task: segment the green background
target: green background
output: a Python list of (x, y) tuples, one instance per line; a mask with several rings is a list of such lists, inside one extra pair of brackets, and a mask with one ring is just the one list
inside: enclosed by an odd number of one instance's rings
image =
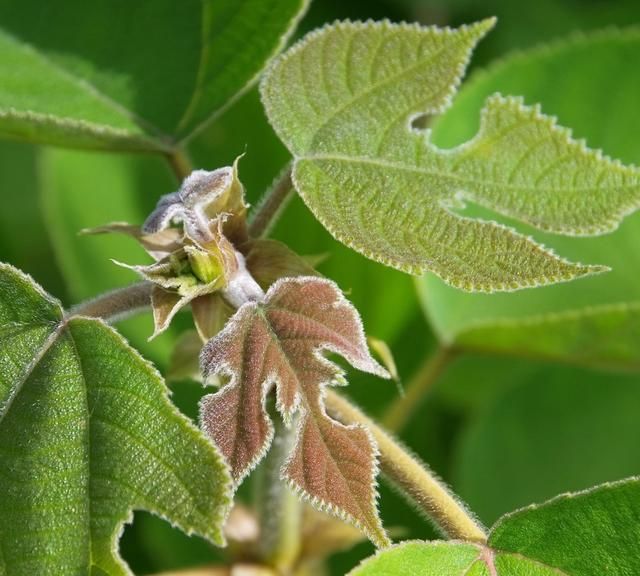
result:
[[(565, 492), (640, 473), (640, 458), (637, 416), (640, 403), (640, 377), (630, 372), (595, 370), (538, 360), (486, 354), (463, 354), (446, 369), (400, 437), (453, 487), (487, 525), (509, 510)], [(135, 279), (131, 274), (109, 263), (109, 257), (131, 263), (140, 261), (143, 253), (130, 240), (112, 237), (77, 237), (78, 230), (113, 220), (141, 221), (160, 195), (172, 191), (177, 183), (161, 158), (121, 153), (100, 153), (36, 147), (23, 143), (0, 141), (0, 259), (23, 269), (67, 305)], [(452, 0), (429, 1), (409, 0), (316, 0), (303, 20), (297, 35), (336, 19), (385, 18), (451, 26), (497, 15), (499, 23), (475, 52), (470, 74), (514, 52), (583, 31), (640, 25), (640, 4), (635, 0), (542, 0), (535, 2)], [(328, 254), (319, 271), (338, 282), (361, 312), (367, 332), (390, 343), (402, 379), (405, 383), (435, 347), (436, 337), (425, 315), (412, 278), (367, 260), (335, 242), (298, 199), (293, 200), (273, 234), (301, 254)], [(268, 125), (254, 87), (189, 143), (189, 150), (197, 167), (211, 169), (228, 164), (245, 151), (239, 173), (254, 204), (288, 159), (286, 152)], [(580, 118), (580, 94), (563, 93), (564, 86), (532, 86), (556, 115), (590, 143), (627, 162), (640, 163), (640, 122), (637, 104), (621, 102), (607, 86), (596, 86), (588, 97), (598, 100), (600, 118)], [(127, 527), (120, 547), (136, 575), (210, 562), (219, 553), (203, 541), (188, 537), (148, 514), (137, 512), (133, 525)], [(475, 305), (429, 278), (420, 284), (424, 302), (440, 331), (457, 330)], [(384, 522), (400, 538), (431, 538), (435, 533), (399, 496), (383, 485), (380, 505)], [(175, 335), (191, 321), (183, 314), (169, 333), (149, 344), (150, 316), (122, 323), (122, 332), (164, 371)], [(348, 391), (371, 415), (380, 415), (399, 392), (394, 384), (353, 373)], [(629, 257), (616, 253), (617, 273), (629, 281), (616, 287), (616, 301), (633, 301), (638, 290), (637, 246), (628, 230), (640, 223), (637, 215), (622, 225)], [(202, 389), (195, 382), (172, 383), (174, 401), (193, 418)], [(473, 134), (474, 125), (457, 126), (454, 120), (435, 129), (436, 143), (453, 146)], [(342, 575), (373, 549), (365, 543), (332, 559), (331, 574)], [(582, 303), (609, 301), (577, 284), (572, 294)], [(589, 138), (589, 122), (604, 128)], [(628, 122), (620, 121), (620, 107), (629, 109)], [(637, 75), (637, 58), (628, 73)], [(566, 74), (576, 70), (567, 62)], [(589, 68), (578, 72), (588, 78)], [(618, 120), (607, 123), (609, 113)]]

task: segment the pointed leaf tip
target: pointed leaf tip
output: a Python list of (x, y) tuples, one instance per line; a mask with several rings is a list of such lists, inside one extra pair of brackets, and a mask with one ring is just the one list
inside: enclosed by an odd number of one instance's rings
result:
[(453, 30), (385, 22), (340, 22), (305, 37), (267, 70), (260, 91), (270, 123), (295, 157), (292, 176), (296, 189), (321, 223), (340, 241), (368, 257), (412, 274), (432, 272), (450, 284), (468, 291), (507, 291), (566, 281), (604, 271), (601, 267), (571, 263), (544, 248), (535, 241), (499, 223), (461, 216), (450, 208), (468, 201), (543, 230), (572, 235), (598, 234), (614, 229), (623, 217), (640, 207), (640, 170), (617, 163), (588, 148), (535, 107), (526, 107), (520, 99), (495, 96), (487, 100), (478, 134), (471, 141), (450, 150), (440, 150), (429, 141), (429, 132), (411, 130), (410, 120), (418, 115), (439, 115), (450, 105), (475, 44), (496, 22), (491, 19)]

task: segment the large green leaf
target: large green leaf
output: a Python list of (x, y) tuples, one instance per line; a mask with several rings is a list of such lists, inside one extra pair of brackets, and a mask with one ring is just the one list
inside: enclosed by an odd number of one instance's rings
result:
[(224, 541), (220, 530), (229, 506), (230, 475), (217, 450), (170, 404), (160, 376), (114, 331), (96, 319), (65, 317), (60, 305), (24, 274), (5, 264), (0, 266), (0, 448), (4, 464), (0, 478), (0, 573), (14, 576), (40, 574), (129, 574), (127, 567), (117, 556), (117, 542), (123, 523), (130, 519), (132, 509), (148, 509), (172, 522), (186, 532), (199, 534), (218, 544)]
[[(634, 214), (611, 235), (579, 241), (544, 235), (544, 242), (573, 259), (598, 262), (611, 266), (612, 272), (563, 285), (545, 287), (532, 291), (488, 296), (466, 294), (453, 290), (431, 275), (424, 276), (419, 285), (429, 317), (442, 339), (476, 349), (558, 358), (583, 363), (637, 369), (640, 361), (640, 336), (637, 329), (637, 310), (640, 300), (640, 284), (637, 280), (640, 259), (637, 247), (640, 240), (640, 217)], [(465, 140), (474, 133), (478, 111), (487, 96), (497, 90), (524, 94), (528, 102), (540, 101), (545, 110), (558, 115), (560, 121), (574, 127), (577, 134), (628, 162), (640, 162), (637, 135), (640, 131), (640, 117), (635, 111), (640, 95), (640, 79), (635, 71), (640, 52), (640, 33), (636, 28), (624, 32), (612, 31), (575, 39), (514, 56), (478, 75), (461, 91), (452, 109), (434, 124), (433, 138), (439, 145), (450, 146)]]
[(633, 478), (628, 480), (600, 486), (581, 493), (562, 495), (541, 505), (526, 508), (505, 516), (494, 526), (486, 546), (462, 543), (422, 542), (407, 542), (379, 553), (351, 572), (351, 576), (394, 576), (401, 574), (408, 576), (537, 576), (629, 576), (640, 572), (640, 557), (637, 553), (640, 542), (640, 480)]
[(89, 3), (79, 0), (51, 3), (34, 0), (0, 0), (0, 135), (67, 146), (166, 151), (219, 113), (228, 103), (255, 80), (269, 58), (281, 49), (306, 6), (306, 0), (198, 0), (139, 2), (124, 0), (99, 0)]
[(429, 269), (453, 286), (478, 291), (509, 290), (561, 281), (605, 270), (601, 267), (573, 264), (557, 257), (526, 236), (489, 221), (466, 217), (458, 213), (468, 203), (480, 205), (545, 230), (572, 235), (596, 234), (614, 229), (622, 217), (640, 204), (640, 173), (591, 151), (535, 108), (526, 107), (520, 100), (496, 95), (486, 100), (477, 134), (465, 144), (447, 151), (436, 148), (425, 133), (410, 125), (418, 115), (439, 114), (448, 104), (475, 44), (494, 23), (489, 20), (455, 30), (380, 23), (338, 23), (306, 37), (271, 66), (262, 80), (262, 97), (271, 123), (295, 157), (293, 176), (296, 188), (325, 227), (347, 245), (376, 260), (415, 274)]
[[(602, 373), (573, 367), (539, 366), (527, 375), (521, 373), (511, 376), (511, 385), (503, 381), (502, 391), (493, 391), (492, 397), (476, 413), (461, 435), (452, 459), (452, 482), (457, 492), (484, 522), (491, 523), (504, 513), (534, 500), (543, 500), (563, 491), (584, 489), (593, 485), (638, 473), (640, 469), (640, 433), (636, 416), (640, 400), (639, 376)], [(480, 388), (479, 393), (491, 394), (475, 374), (467, 372), (468, 380)], [(493, 369), (490, 375), (499, 378), (502, 371)]]
[[(411, 278), (379, 264), (363, 258), (334, 239), (313, 216), (297, 195), (288, 205), (274, 229), (273, 237), (285, 243), (299, 254), (320, 256), (319, 271), (339, 284), (362, 315), (369, 334), (391, 341), (396, 338), (409, 318), (418, 317), (419, 311)], [(260, 194), (266, 189), (287, 161), (287, 153), (266, 120), (263, 109), (256, 92), (252, 90), (240, 99), (191, 143), (190, 149), (197, 164), (219, 166), (230, 165), (236, 157), (246, 149), (239, 166), (241, 180), (246, 187), (249, 202), (254, 206), (259, 203)], [(395, 303), (393, 307), (386, 305), (390, 300)]]

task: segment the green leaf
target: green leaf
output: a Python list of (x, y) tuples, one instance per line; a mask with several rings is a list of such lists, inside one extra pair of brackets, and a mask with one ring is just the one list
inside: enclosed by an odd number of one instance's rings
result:
[[(515, 373), (512, 365), (492, 370), (483, 378), (476, 361), (464, 375), (486, 396), (492, 395), (460, 434), (451, 464), (451, 480), (458, 494), (485, 523), (492, 523), (502, 514), (533, 501), (541, 501), (561, 492), (585, 489), (590, 486), (635, 474), (640, 468), (640, 430), (637, 425), (637, 407), (640, 403), (640, 379), (635, 375), (603, 373), (567, 366), (546, 366), (530, 369), (529, 374)], [(492, 392), (489, 387), (505, 373), (510, 375), (510, 381), (503, 375), (502, 390)]]
[(456, 337), (455, 345), (467, 351), (512, 354), (558, 360), (588, 366), (640, 371), (640, 302), (608, 305), (518, 319), (505, 319), (488, 322), (482, 325), (471, 326)]
[(138, 2), (98, 0), (89, 5), (81, 0), (66, 0), (55, 5), (29, 0), (17, 4), (10, 0), (1, 0), (0, 7), (0, 75), (3, 79), (0, 89), (0, 136), (24, 139), (35, 142), (78, 147), (162, 151), (171, 149), (175, 142), (188, 137), (216, 115), (255, 80), (267, 61), (281, 49), (306, 7), (306, 0), (243, 0), (239, 1), (201, 0)]
[[(392, 343), (409, 319), (418, 319), (420, 313), (412, 278), (387, 267), (363, 258), (334, 239), (323, 227), (296, 194), (274, 227), (273, 237), (294, 248), (297, 253), (305, 255), (329, 255), (320, 264), (314, 265), (324, 275), (332, 279), (345, 290), (352, 302), (364, 318), (369, 333)], [(288, 154), (268, 123), (256, 90), (252, 89), (235, 103), (211, 125), (190, 143), (190, 151), (196, 164), (205, 166), (213, 160), (213, 166), (229, 165), (234, 157), (246, 150), (240, 165), (241, 176), (246, 189), (248, 202), (255, 207), (259, 204), (261, 193), (271, 185), (272, 181), (286, 163)], [(393, 308), (385, 305), (390, 299), (396, 303)]]
[(640, 481), (637, 477), (626, 480), (606, 484), (578, 493), (571, 493), (557, 497), (538, 506), (532, 506), (507, 515), (497, 522), (490, 535), (489, 544), (493, 548), (523, 555), (543, 564), (556, 567), (571, 576), (588, 576), (606, 574), (611, 576), (636, 574), (640, 572), (640, 557), (637, 553), (640, 542)]
[(590, 576), (625, 576), (639, 573), (640, 559), (636, 552), (640, 543), (640, 482), (636, 477), (625, 481), (602, 485), (584, 492), (563, 495), (538, 506), (532, 506), (505, 516), (493, 527), (487, 546), (461, 543), (424, 542), (407, 542), (381, 552), (363, 562), (349, 576), (394, 576), (398, 574), (434, 576)]
[[(640, 241), (640, 215), (629, 217), (612, 235), (579, 240), (543, 235), (542, 241), (576, 261), (599, 261), (613, 269), (610, 273), (583, 279), (575, 283), (545, 287), (532, 291), (498, 295), (466, 294), (453, 290), (430, 274), (420, 280), (419, 287), (427, 313), (442, 340), (481, 350), (540, 356), (594, 365), (638, 369), (640, 350), (636, 319), (640, 293), (637, 276), (640, 260), (636, 247)], [(529, 101), (540, 101), (545, 110), (558, 115), (561, 122), (573, 126), (578, 134), (629, 162), (640, 163), (636, 137), (640, 129), (640, 118), (635, 112), (640, 95), (640, 83), (634, 64), (640, 56), (640, 33), (636, 28), (625, 31), (614, 30), (561, 42), (513, 56), (478, 75), (463, 88), (451, 110), (434, 124), (433, 138), (439, 145), (450, 147), (466, 140), (474, 133), (478, 114), (487, 96), (497, 91), (520, 93)], [(471, 213), (485, 215), (478, 208)], [(606, 100), (606, 114), (601, 113)]]
[[(430, 270), (454, 286), (468, 290), (510, 290), (562, 281), (605, 270), (602, 266), (575, 265), (557, 257), (527, 237), (493, 222), (461, 216), (465, 203), (476, 204), (543, 229), (566, 234), (594, 234), (612, 230), (623, 216), (637, 207), (640, 201), (640, 173), (591, 151), (535, 108), (526, 107), (520, 100), (496, 95), (486, 101), (478, 134), (467, 143), (450, 150), (437, 149), (426, 134), (410, 126), (416, 116), (442, 113), (461, 78), (472, 48), (494, 23), (489, 20), (454, 30), (381, 23), (339, 23), (313, 33), (277, 60), (265, 74), (261, 87), (267, 114), (277, 133), (295, 157), (293, 177), (296, 188), (317, 217), (337, 239), (373, 259), (412, 273)], [(588, 192), (593, 200), (582, 200)]]
[(198, 534), (218, 544), (224, 543), (221, 528), (229, 506), (230, 476), (218, 452), (187, 419), (170, 404), (161, 377), (116, 332), (97, 319), (65, 317), (60, 305), (24, 274), (5, 264), (0, 266), (0, 449), (4, 461), (0, 484), (0, 572), (14, 576), (38, 574), (129, 574), (127, 567), (117, 554), (117, 542), (124, 522), (130, 521), (132, 509), (147, 509), (163, 517), (187, 532)]
[(351, 576), (397, 576), (401, 574), (409, 576), (461, 576), (476, 560), (479, 554), (479, 550), (477, 546), (470, 544), (439, 542), (428, 543), (422, 542), (406, 542), (387, 549), (366, 560), (357, 568), (348, 574)]

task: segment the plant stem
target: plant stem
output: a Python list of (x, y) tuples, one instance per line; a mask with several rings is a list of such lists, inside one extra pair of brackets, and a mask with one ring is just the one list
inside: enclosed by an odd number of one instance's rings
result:
[(154, 284), (144, 281), (110, 291), (72, 307), (67, 313), (67, 317), (78, 316), (84, 316), (100, 318), (110, 323), (126, 318), (136, 313), (145, 311), (150, 305), (151, 291)]
[(293, 195), (293, 183), (291, 177), (291, 167), (289, 164), (275, 180), (271, 187), (265, 194), (251, 216), (249, 227), (249, 235), (255, 238), (263, 237), (267, 236), (289, 201)]
[(404, 395), (398, 397), (389, 407), (381, 419), (381, 423), (385, 429), (396, 433), (402, 430), (420, 406), (422, 400), (430, 390), (444, 370), (455, 356), (454, 350), (441, 345), (435, 353), (427, 358), (406, 386)]
[(281, 478), (281, 468), (292, 449), (295, 438), (295, 424), (286, 429), (280, 418), (273, 418), (275, 433), (272, 445), (265, 458), (258, 486), (257, 502), (260, 522), (260, 554), (265, 562), (283, 574), (289, 574), (299, 557), (301, 545), (301, 525), (302, 513), (301, 502)]
[(166, 154), (166, 157), (171, 169), (179, 182), (185, 179), (193, 170), (193, 165), (186, 152), (183, 148), (177, 147)]
[(380, 454), (380, 464), (383, 474), (400, 489), (403, 494), (432, 520), (449, 538), (486, 543), (487, 536), (485, 531), (466, 508), (432, 472), (397, 441), (343, 397), (332, 390), (327, 390), (325, 400), (327, 411), (331, 416), (346, 424), (358, 424), (367, 428), (376, 440)]

